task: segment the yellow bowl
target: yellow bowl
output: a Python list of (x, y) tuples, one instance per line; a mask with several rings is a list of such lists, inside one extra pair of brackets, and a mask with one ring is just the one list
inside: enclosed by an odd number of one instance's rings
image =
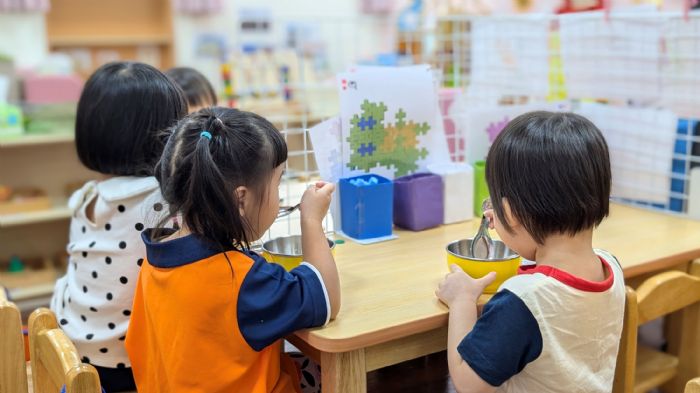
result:
[(481, 259), (472, 257), (470, 251), (472, 239), (463, 239), (450, 243), (446, 248), (448, 270), (450, 265), (456, 264), (472, 277), (476, 278), (480, 278), (492, 271), (496, 272), (496, 280), (491, 284), (485, 288), (484, 293), (495, 293), (500, 285), (506, 280), (516, 274), (521, 262), (521, 257), (511, 250), (501, 241), (493, 239), (495, 250), (493, 259)]
[[(292, 270), (293, 268), (298, 267), (303, 260), (302, 243), (302, 239), (300, 235), (291, 235), (293, 236), (280, 237), (264, 242), (262, 246), (262, 253), (264, 258), (269, 262), (280, 264), (288, 271)], [(334, 253), (335, 248), (335, 244), (332, 240), (327, 239), (331, 252)]]

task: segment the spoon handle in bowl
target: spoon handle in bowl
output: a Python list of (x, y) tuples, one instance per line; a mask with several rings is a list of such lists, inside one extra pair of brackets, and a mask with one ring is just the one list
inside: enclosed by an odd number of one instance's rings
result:
[(470, 251), (472, 257), (483, 259), (488, 259), (492, 252), (492, 242), (488, 234), (488, 230), (489, 220), (483, 215), (481, 223), (479, 229), (473, 240), (471, 244)]

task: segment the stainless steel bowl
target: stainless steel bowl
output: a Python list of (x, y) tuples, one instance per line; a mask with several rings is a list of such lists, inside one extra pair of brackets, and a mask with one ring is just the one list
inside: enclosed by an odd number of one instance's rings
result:
[(516, 253), (511, 250), (501, 241), (493, 240), (494, 252), (494, 258), (490, 259), (481, 259), (470, 256), (470, 251), (472, 239), (463, 239), (451, 243), (446, 247), (447, 255), (447, 262), (448, 270), (453, 263), (458, 266), (472, 277), (477, 278), (483, 277), (491, 272), (496, 272), (496, 279), (484, 289), (484, 293), (495, 293), (503, 282), (509, 278), (517, 274), (521, 259)]
[(474, 258), (470, 251), (471, 247), (472, 239), (462, 239), (448, 244), (447, 248), (447, 252), (457, 257), (464, 258), (474, 261), (478, 261), (489, 262), (510, 260), (519, 256), (515, 252), (510, 249), (500, 240), (493, 240), (494, 252), (494, 258), (490, 259)]
[[(299, 257), (303, 256), (302, 247), (302, 238), (299, 234), (290, 236), (280, 237), (264, 242), (262, 246), (263, 251), (276, 256)], [(329, 247), (332, 249), (335, 247), (335, 243), (331, 240), (327, 239)]]

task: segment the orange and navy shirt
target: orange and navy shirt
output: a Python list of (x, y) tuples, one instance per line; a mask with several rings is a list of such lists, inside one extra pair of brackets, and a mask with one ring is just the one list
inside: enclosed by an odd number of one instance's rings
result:
[(312, 265), (305, 263), (289, 272), (279, 265), (269, 263), (253, 252), (234, 250), (222, 252), (206, 240), (193, 235), (161, 242), (151, 241), (151, 230), (146, 230), (142, 237), (146, 245), (147, 259), (143, 264), (137, 283), (126, 346), (139, 392), (202, 393), (222, 392), (283, 393), (298, 391), (299, 387), (293, 382), (296, 378), (281, 365), (281, 338), (299, 329), (321, 326), (328, 322), (330, 314), (328, 295), (320, 273)]

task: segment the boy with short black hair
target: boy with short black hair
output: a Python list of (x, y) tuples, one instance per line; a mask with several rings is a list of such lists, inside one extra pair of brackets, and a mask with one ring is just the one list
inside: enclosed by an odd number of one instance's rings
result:
[(448, 341), (448, 364), (455, 387), (461, 392), (611, 392), (623, 317), (625, 296), (622, 269), (610, 253), (592, 248), (593, 229), (608, 215), (611, 174), (607, 144), (599, 130), (586, 118), (570, 113), (531, 112), (513, 119), (494, 142), (487, 157), (486, 176), (493, 207), (487, 214), (500, 237), (507, 246), (536, 265), (521, 268), (518, 275), (504, 282), (485, 308), (477, 321), (477, 301), (483, 290), (496, 277), (493, 273), (475, 280), (454, 265), (435, 293), (450, 309)]

